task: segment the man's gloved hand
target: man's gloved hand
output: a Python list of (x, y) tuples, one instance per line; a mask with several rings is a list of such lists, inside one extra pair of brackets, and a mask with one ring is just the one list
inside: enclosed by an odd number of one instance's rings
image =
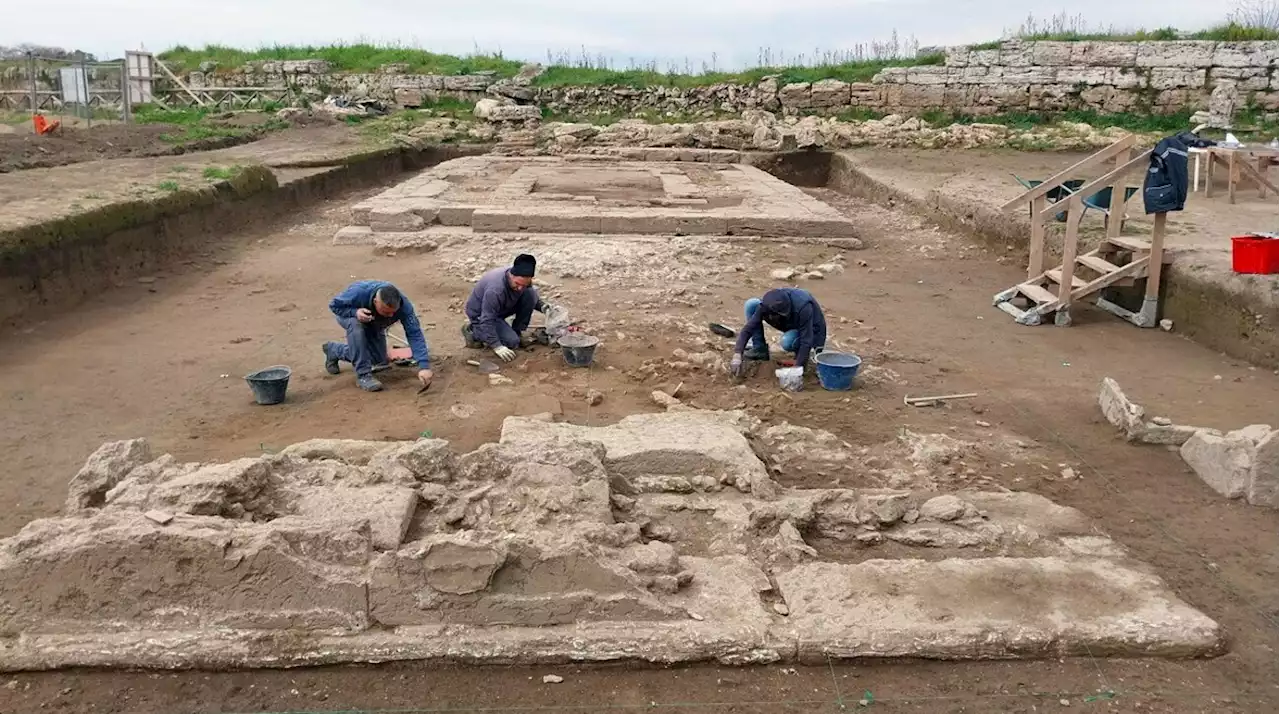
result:
[(501, 345), (492, 349), (495, 355), (505, 362), (509, 362), (516, 358), (516, 353), (511, 349), (505, 346)]
[(743, 355), (739, 353), (735, 353), (732, 358), (729, 367), (730, 374), (736, 377), (741, 377), (744, 373)]

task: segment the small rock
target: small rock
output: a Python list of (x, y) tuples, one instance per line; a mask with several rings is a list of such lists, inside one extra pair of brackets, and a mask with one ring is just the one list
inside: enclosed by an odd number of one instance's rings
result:
[(688, 614), (691, 619), (698, 621), (702, 621), (706, 618), (700, 614), (695, 612), (689, 611)]
[(1159, 325), (1162, 330), (1168, 332), (1173, 330), (1174, 324), (1172, 320), (1167, 318), (1159, 321)]
[(807, 280), (821, 280), (825, 278), (824, 274), (819, 271), (809, 271), (800, 276), (801, 278)]
[(1060, 699), (1059, 702), (1060, 705), (1065, 707), (1066, 706), (1070, 706), (1071, 704), (1070, 700), (1064, 699)]
[(681, 404), (680, 400), (677, 399), (666, 393), (659, 390), (656, 390), (651, 393), (651, 399), (657, 404), (666, 408), (670, 408)]
[(1072, 468), (1069, 467), (1062, 469), (1061, 474), (1062, 478), (1066, 480), (1073, 480), (1077, 478), (1077, 475)]
[(789, 608), (786, 604), (782, 603), (775, 603), (772, 607), (777, 614), (785, 616), (789, 615)]
[(991, 426), (990, 423), (982, 420), (978, 420), (974, 423), (980, 427), (987, 428)]
[(591, 406), (598, 406), (604, 399), (604, 394), (596, 389), (589, 389), (586, 396), (586, 402)]
[(1158, 417), (1153, 417), (1151, 421), (1155, 424), (1159, 426), (1168, 426), (1172, 425), (1172, 420), (1166, 417), (1156, 416)]
[(488, 376), (490, 385), (493, 386), (509, 385), (515, 383), (511, 379), (497, 373), (493, 373)]
[(157, 278), (153, 276), (146, 276), (137, 278), (137, 282), (140, 284), (147, 285), (154, 284), (157, 280)]
[(786, 268), (781, 269), (776, 269), (770, 272), (770, 276), (772, 279), (779, 280), (790, 280), (795, 277), (796, 273), (795, 269)]
[(1220, 381), (1223, 379), (1222, 375), (1214, 375), (1213, 378), (1216, 381)]
[(174, 515), (168, 512), (159, 510), (149, 510), (143, 515), (148, 519), (160, 525), (166, 525), (174, 519)]
[(456, 404), (450, 407), (451, 413), (456, 417), (462, 419), (470, 418), (475, 412), (475, 407), (468, 404)]
[(556, 684), (564, 682), (564, 678), (554, 674), (551, 674), (543, 676), (542, 681), (545, 684)]
[(248, 342), (253, 339), (249, 337), (245, 337), (241, 337), (233, 338), (230, 342), (230, 344), (240, 344)]

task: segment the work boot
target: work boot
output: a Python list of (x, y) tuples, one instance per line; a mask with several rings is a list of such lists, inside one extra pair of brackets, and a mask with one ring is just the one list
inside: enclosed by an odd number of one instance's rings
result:
[(322, 348), (325, 358), (324, 368), (329, 375), (338, 375), (340, 372), (339, 360), (332, 356), (330, 345), (334, 343), (327, 343), (322, 344)]
[(752, 346), (747, 349), (743, 354), (746, 359), (758, 361), (768, 361), (770, 357), (769, 347), (765, 346), (758, 347)]
[(485, 345), (474, 339), (472, 331), (471, 324), (468, 322), (462, 326), (461, 331), (464, 341), (464, 347), (471, 349), (481, 349)]
[(357, 376), (357, 385), (363, 390), (369, 392), (377, 392), (383, 389), (382, 383), (370, 374)]

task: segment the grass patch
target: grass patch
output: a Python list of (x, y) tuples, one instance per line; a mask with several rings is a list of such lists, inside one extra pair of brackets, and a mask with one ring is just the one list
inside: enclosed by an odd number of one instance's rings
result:
[(857, 61), (815, 66), (758, 67), (736, 72), (706, 72), (698, 74), (665, 73), (648, 70), (617, 70), (589, 67), (557, 66), (549, 67), (533, 81), (536, 85), (546, 87), (579, 86), (626, 86), (636, 88), (659, 86), (686, 88), (726, 83), (755, 84), (767, 76), (776, 75), (780, 84), (814, 82), (826, 79), (835, 79), (848, 82), (866, 82), (883, 69), (898, 66), (941, 65), (945, 59), (944, 54), (938, 53), (909, 59), (888, 59)]
[(242, 167), (236, 165), (229, 167), (222, 167), (212, 166), (204, 168), (202, 172), (203, 178), (210, 181), (223, 180), (231, 180), (242, 171)]
[(197, 124), (181, 127), (181, 131), (161, 134), (158, 138), (168, 143), (185, 143), (210, 139), (238, 137), (244, 136), (250, 132), (244, 128)]
[(162, 191), (169, 192), (175, 192), (179, 190), (180, 186), (178, 182), (173, 180), (166, 180), (157, 184), (157, 188)]
[(1280, 40), (1280, 31), (1273, 27), (1260, 27), (1243, 25), (1236, 22), (1229, 22), (1199, 32), (1193, 33), (1189, 39), (1223, 41), (1275, 41)]
[(179, 67), (185, 71), (195, 70), (204, 60), (217, 62), (219, 70), (230, 70), (254, 61), (319, 59), (327, 61), (337, 70), (349, 72), (373, 72), (387, 64), (404, 64), (407, 72), (423, 74), (461, 75), (493, 70), (500, 76), (514, 76), (523, 63), (506, 59), (500, 54), (477, 54), (465, 57), (434, 53), (414, 48), (357, 43), (322, 46), (298, 45), (277, 45), (246, 50), (220, 45), (207, 45), (202, 48), (191, 48), (179, 45), (161, 53), (160, 58), (176, 71)]

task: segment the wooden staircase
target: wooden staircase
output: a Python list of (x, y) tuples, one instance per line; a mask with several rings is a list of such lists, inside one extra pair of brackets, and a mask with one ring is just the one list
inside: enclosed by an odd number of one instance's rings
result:
[[(1133, 136), (1126, 137), (1088, 158), (1046, 180), (1005, 205), (1007, 211), (1030, 202), (1032, 222), (1028, 279), (994, 296), (993, 304), (1023, 325), (1038, 325), (1050, 315), (1056, 325), (1070, 325), (1070, 306), (1077, 301), (1091, 300), (1097, 306), (1140, 327), (1153, 327), (1156, 323), (1159, 282), (1162, 264), (1166, 214), (1155, 214), (1151, 240), (1119, 236), (1121, 220), (1108, 221), (1106, 237), (1096, 249), (1077, 256), (1079, 223), (1084, 211), (1083, 199), (1108, 185), (1112, 185), (1110, 213), (1114, 218), (1123, 214), (1122, 187), (1117, 183), (1125, 173), (1147, 164), (1150, 151), (1132, 157)], [(1044, 265), (1044, 248), (1048, 222), (1063, 209), (1063, 203), (1067, 208), (1067, 225), (1063, 245), (1063, 263), (1047, 270)], [(1087, 183), (1057, 203), (1048, 203), (1045, 195), (1079, 172), (1110, 159), (1115, 159), (1115, 169)], [(1141, 279), (1146, 279), (1143, 307), (1136, 313), (1102, 298), (1102, 291), (1107, 288), (1132, 284)]]

